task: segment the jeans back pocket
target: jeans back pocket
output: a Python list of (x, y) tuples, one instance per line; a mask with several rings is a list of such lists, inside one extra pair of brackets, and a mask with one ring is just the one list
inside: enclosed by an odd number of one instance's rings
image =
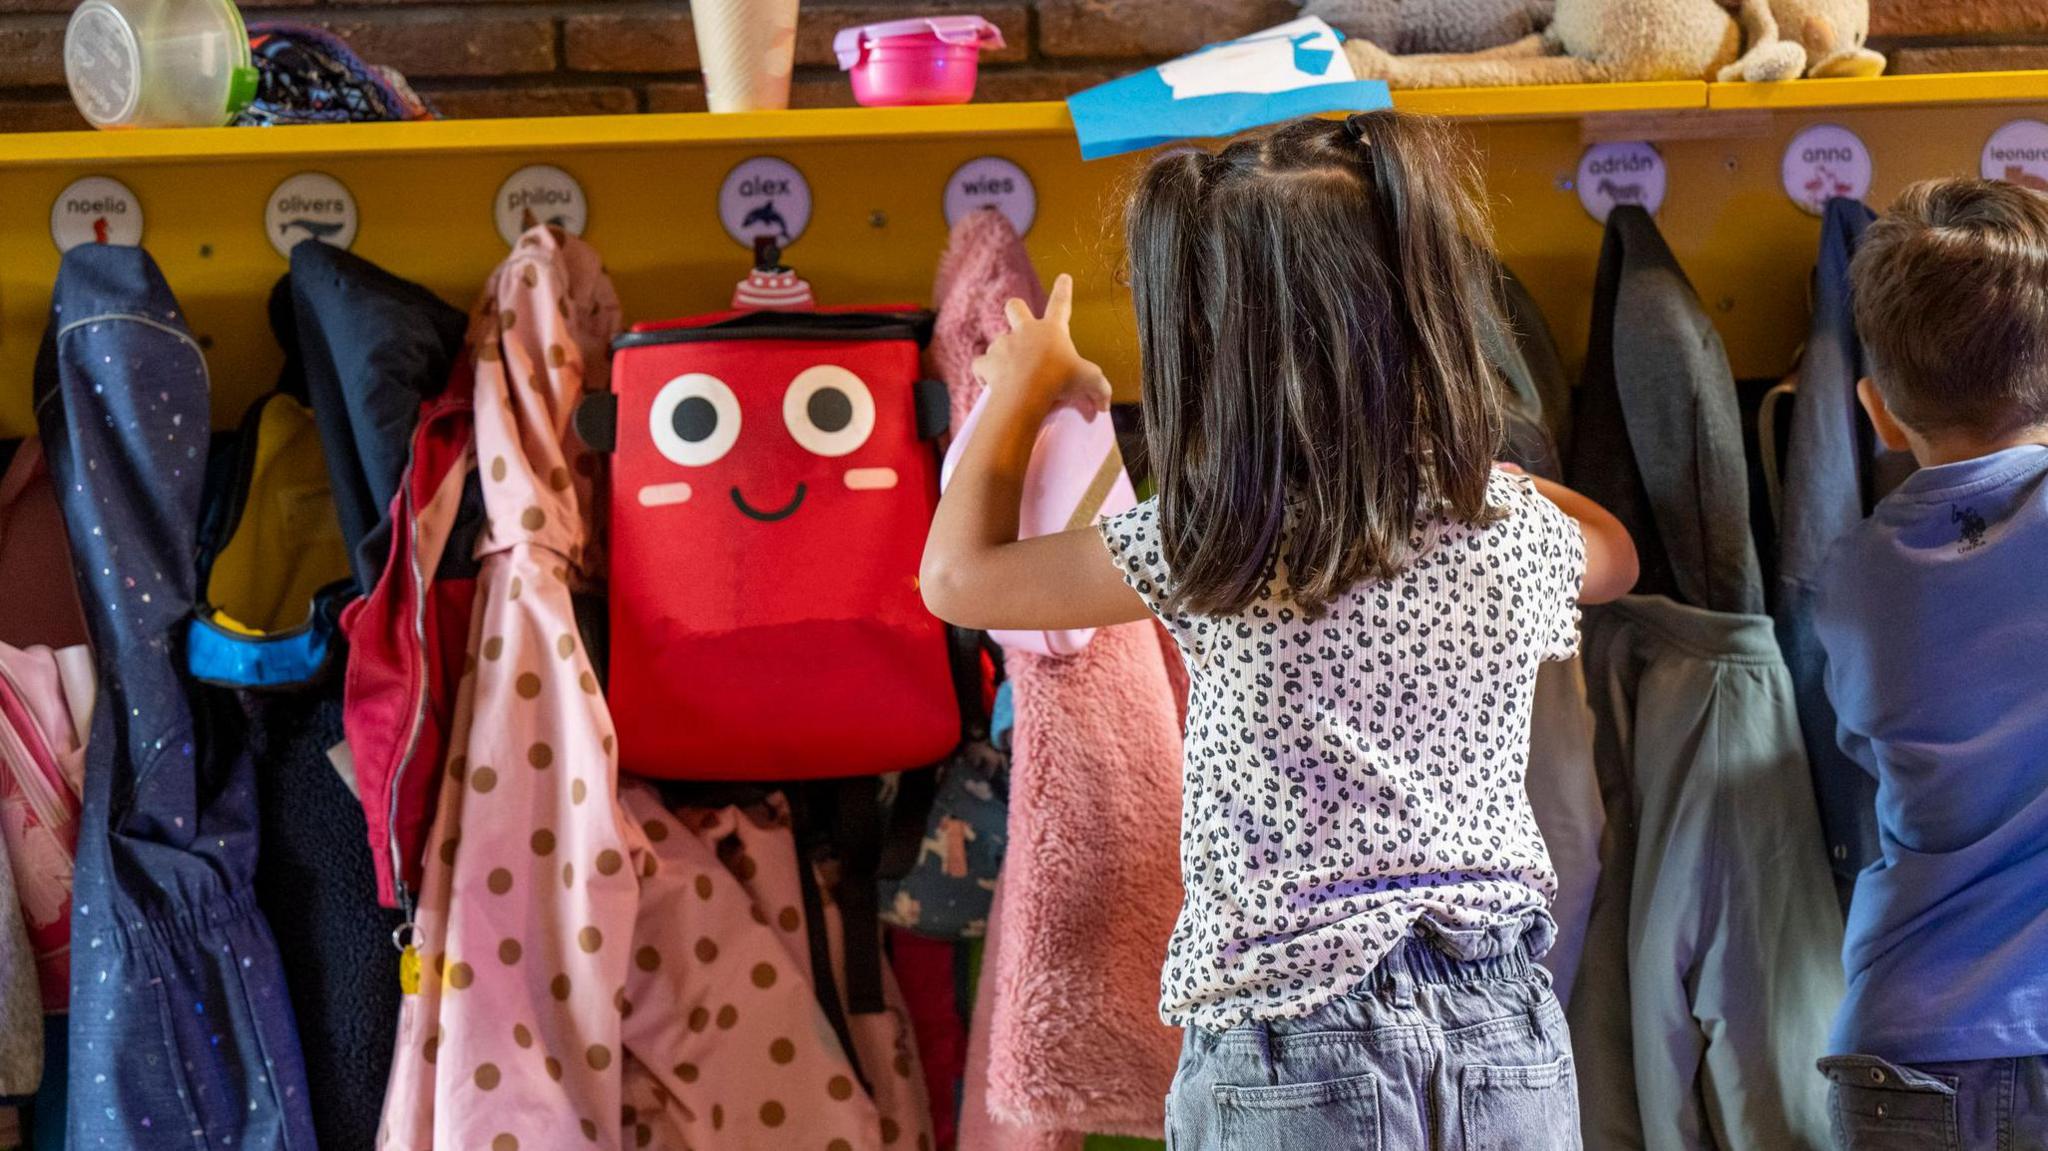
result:
[(1462, 1122), (1462, 1151), (1566, 1151), (1581, 1147), (1578, 1104), (1572, 1062), (1569, 1055), (1554, 1062), (1530, 1066), (1467, 1065), (1460, 1073), (1460, 1114)]
[(1339, 1080), (1265, 1087), (1215, 1086), (1220, 1151), (1381, 1151), (1377, 1077), (1364, 1074)]
[(1831, 1082), (1830, 1107), (1834, 1138), (1840, 1151), (1954, 1151), (1959, 1143), (1955, 1078), (1933, 1075), (1873, 1056), (1849, 1055), (1824, 1058), (1818, 1065)]

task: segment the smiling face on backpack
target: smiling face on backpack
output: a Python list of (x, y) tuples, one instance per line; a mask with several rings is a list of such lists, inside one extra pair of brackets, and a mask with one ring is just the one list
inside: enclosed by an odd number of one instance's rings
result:
[(623, 398), (617, 479), (623, 497), (660, 521), (678, 517), (737, 517), (764, 524), (809, 521), (851, 501), (882, 503), (917, 496), (903, 485), (921, 474), (916, 453), (930, 451), (917, 440), (912, 396), (900, 386), (879, 396), (869, 380), (811, 348), (763, 348), (737, 373), (686, 372), (664, 381), (648, 398)]

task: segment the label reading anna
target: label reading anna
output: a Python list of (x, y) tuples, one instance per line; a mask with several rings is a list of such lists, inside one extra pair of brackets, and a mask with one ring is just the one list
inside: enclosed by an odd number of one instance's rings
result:
[(990, 156), (967, 161), (949, 177), (944, 196), (944, 215), (949, 228), (970, 212), (984, 208), (994, 208), (1003, 213), (1020, 237), (1028, 233), (1035, 219), (1036, 205), (1035, 188), (1029, 176), (1019, 165), (1005, 158)]
[(1981, 156), (1981, 175), (1986, 179), (2000, 180), (2048, 193), (2048, 124), (2035, 120), (2023, 119), (2009, 122), (1995, 131), (1984, 146)]
[(725, 230), (738, 243), (752, 250), (759, 239), (771, 239), (779, 247), (786, 248), (800, 238), (808, 224), (812, 209), (811, 191), (802, 173), (791, 163), (775, 157), (755, 157), (739, 163), (726, 177), (719, 191), (719, 213)]
[(1864, 199), (1871, 185), (1873, 168), (1870, 153), (1861, 138), (1849, 129), (1835, 125), (1813, 125), (1799, 132), (1788, 146), (1782, 159), (1781, 174), (1784, 190), (1797, 206), (1810, 214), (1821, 215), (1828, 200), (1836, 198)]
[(124, 184), (107, 177), (87, 177), (71, 183), (56, 197), (51, 210), (51, 236), (61, 253), (81, 244), (94, 242), (134, 246), (140, 243), (143, 232), (143, 214), (135, 194)]
[(532, 165), (515, 171), (498, 189), (494, 203), (494, 217), (498, 233), (508, 246), (515, 244), (521, 234), (533, 226), (546, 225), (557, 227), (572, 235), (582, 235), (588, 223), (588, 203), (581, 185), (566, 171), (551, 165)]
[(1661, 207), (1666, 193), (1666, 168), (1660, 153), (1646, 142), (1618, 142), (1593, 145), (1583, 154), (1577, 173), (1577, 192), (1583, 207), (1594, 219), (1604, 223), (1614, 206), (1626, 204), (1639, 206), (1654, 215)]
[(265, 208), (264, 227), (270, 243), (280, 255), (287, 256), (296, 244), (310, 239), (344, 249), (350, 249), (358, 231), (357, 207), (349, 190), (336, 178), (320, 172), (302, 172), (287, 178), (271, 194)]

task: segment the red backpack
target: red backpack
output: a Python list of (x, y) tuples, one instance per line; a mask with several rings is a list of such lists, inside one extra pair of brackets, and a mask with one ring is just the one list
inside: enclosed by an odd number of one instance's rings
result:
[(578, 423), (596, 447), (610, 447), (610, 639), (608, 691), (623, 769), (647, 776), (709, 780), (796, 780), (876, 774), (934, 763), (956, 746), (961, 731), (945, 626), (922, 606), (916, 576), (938, 489), (934, 440), (945, 428), (944, 388), (922, 378), (919, 365), (932, 317), (906, 308), (860, 311), (726, 313), (635, 327), (615, 342), (611, 402), (587, 406)]

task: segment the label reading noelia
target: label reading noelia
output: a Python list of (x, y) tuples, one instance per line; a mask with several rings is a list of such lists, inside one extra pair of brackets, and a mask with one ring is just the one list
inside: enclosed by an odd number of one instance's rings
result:
[(352, 194), (338, 179), (324, 173), (302, 172), (289, 177), (274, 189), (266, 204), (263, 224), (268, 241), (279, 254), (288, 258), (291, 249), (301, 242), (312, 240), (344, 249), (350, 249), (358, 231), (358, 213)]
[(946, 185), (943, 204), (944, 215), (949, 229), (970, 212), (985, 208), (993, 208), (1003, 213), (1020, 237), (1028, 233), (1035, 219), (1037, 205), (1034, 183), (1021, 166), (1003, 157), (987, 156), (968, 161), (953, 172)]
[(557, 227), (572, 235), (582, 235), (588, 224), (588, 202), (580, 183), (566, 171), (551, 165), (537, 164), (522, 168), (510, 175), (497, 190), (493, 206), (495, 224), (499, 235), (508, 246), (515, 245), (521, 234), (533, 227), (543, 225)]
[(1781, 165), (1781, 176), (1785, 192), (1800, 209), (1814, 215), (1822, 214), (1828, 201), (1836, 198), (1865, 199), (1872, 183), (1873, 167), (1870, 152), (1857, 134), (1839, 125), (1813, 125), (1799, 132), (1786, 148)]
[(126, 185), (108, 177), (85, 177), (67, 186), (53, 202), (51, 212), (51, 237), (61, 253), (81, 244), (94, 242), (132, 246), (140, 244), (143, 233), (143, 212), (135, 195)]
[(720, 188), (718, 206), (722, 224), (730, 236), (743, 246), (753, 250), (761, 239), (771, 240), (780, 248), (786, 248), (800, 238), (807, 227), (812, 211), (811, 191), (803, 174), (792, 164), (779, 158), (762, 156), (742, 161), (727, 174)]
[(2022, 119), (2008, 122), (1995, 131), (1986, 142), (1980, 157), (1981, 176), (1986, 179), (1999, 180), (2048, 193), (2048, 125), (2036, 120)]
[(1653, 215), (1660, 209), (1665, 197), (1667, 182), (1665, 163), (1656, 148), (1645, 142), (1599, 143), (1587, 149), (1580, 162), (1576, 178), (1578, 196), (1585, 210), (1596, 220), (1604, 223), (1614, 207), (1623, 204), (1640, 206)]

